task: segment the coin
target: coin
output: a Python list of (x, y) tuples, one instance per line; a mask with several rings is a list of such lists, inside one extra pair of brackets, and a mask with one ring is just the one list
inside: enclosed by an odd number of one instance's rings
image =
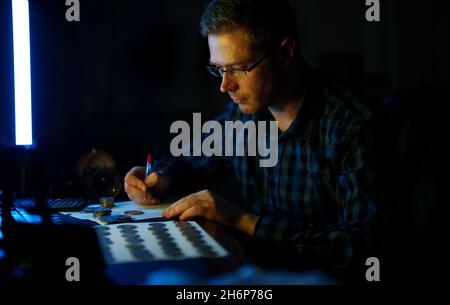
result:
[(111, 235), (112, 234), (108, 231), (99, 231), (98, 230), (97, 235), (102, 237)]
[(132, 220), (131, 216), (127, 215), (118, 215), (117, 217), (119, 222), (127, 222)]
[(134, 235), (138, 233), (138, 231), (134, 229), (120, 229), (121, 234), (127, 235), (126, 234), (130, 235)]
[(124, 224), (116, 226), (121, 229), (135, 229), (138, 227), (135, 225)]
[(105, 245), (111, 244), (113, 243), (108, 237), (100, 236), (98, 238), (100, 244)]
[(87, 207), (85, 208), (81, 210), (80, 209), (80, 213), (93, 213), (93, 212), (95, 208), (93, 207)]
[(132, 236), (128, 235), (130, 236), (123, 236), (123, 238), (129, 243), (133, 243), (131, 244), (138, 243), (143, 243), (144, 241), (143, 239), (138, 236), (130, 235)]
[(96, 218), (100, 218), (98, 217), (104, 216), (111, 215), (111, 209), (107, 208), (95, 208), (93, 211), (93, 216)]
[(112, 197), (101, 197), (99, 200), (100, 206), (103, 208), (113, 208), (115, 207), (114, 202), (114, 198)]
[(140, 243), (138, 244), (126, 244), (126, 247), (131, 250), (132, 249), (140, 249), (144, 250), (146, 249), (144, 245)]
[(150, 223), (149, 222), (148, 227), (156, 228), (157, 227), (165, 228), (166, 226), (166, 225), (162, 223), (158, 223), (154, 222), (156, 223)]
[(124, 215), (139, 215), (144, 214), (144, 212), (139, 210), (131, 210), (123, 212)]
[(106, 216), (102, 216), (98, 218), (101, 223), (104, 224), (112, 224), (118, 221), (118, 218), (116, 216), (108, 215), (104, 215)]
[(110, 229), (109, 227), (105, 226), (96, 226), (95, 229), (100, 232), (103, 231), (109, 231)]

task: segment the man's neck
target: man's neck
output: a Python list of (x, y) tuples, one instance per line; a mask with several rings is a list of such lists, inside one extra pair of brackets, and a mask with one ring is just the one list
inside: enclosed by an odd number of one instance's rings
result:
[(295, 74), (294, 72), (292, 77), (290, 77), (283, 92), (283, 96), (279, 98), (277, 103), (268, 107), (270, 112), (278, 123), (278, 127), (281, 132), (286, 131), (290, 126), (294, 120), (303, 103), (303, 99), (305, 90), (305, 87), (302, 85), (304, 82), (300, 76), (302, 72), (298, 71)]
[(297, 114), (301, 107), (302, 102), (301, 100), (297, 100), (289, 103), (285, 104), (281, 107), (269, 107), (269, 110), (275, 119), (278, 123), (278, 127), (281, 132), (283, 132), (287, 130), (290, 126), (294, 120)]

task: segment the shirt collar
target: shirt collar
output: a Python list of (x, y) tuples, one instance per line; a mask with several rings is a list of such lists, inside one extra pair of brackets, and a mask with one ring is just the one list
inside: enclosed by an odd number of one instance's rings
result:
[[(316, 119), (318, 113), (320, 113), (320, 109), (323, 105), (323, 96), (320, 89), (320, 83), (318, 80), (318, 75), (308, 66), (306, 66), (304, 74), (305, 88), (302, 104), (295, 118), (287, 130), (280, 134), (279, 138), (280, 140), (290, 136), (302, 138), (310, 140), (312, 132)], [(274, 120), (274, 118), (268, 109), (269, 108), (264, 108), (257, 116), (257, 120)]]

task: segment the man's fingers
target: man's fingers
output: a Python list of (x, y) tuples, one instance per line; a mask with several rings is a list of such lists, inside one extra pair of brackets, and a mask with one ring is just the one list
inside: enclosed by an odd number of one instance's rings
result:
[(147, 191), (147, 187), (143, 181), (132, 171), (130, 171), (125, 177), (125, 189), (128, 193), (127, 188), (128, 187), (134, 187), (138, 188), (143, 192)]
[(186, 196), (173, 203), (166, 209), (162, 212), (162, 216), (168, 218), (175, 217), (173, 216), (179, 215), (175, 213), (178, 211), (180, 205), (187, 200), (188, 196)]
[(128, 186), (127, 189), (127, 193), (129, 198), (139, 204), (144, 205), (152, 205), (157, 204), (160, 202), (158, 198), (153, 197), (151, 193), (147, 193), (147, 197), (145, 200), (145, 192), (133, 186)]
[(160, 202), (160, 200), (159, 199), (155, 197), (150, 197), (152, 196), (148, 194), (146, 200), (142, 199), (142, 203), (138, 203), (144, 206), (153, 205), (159, 204)]
[(184, 220), (195, 217), (200, 216), (204, 216), (204, 209), (202, 206), (196, 205), (185, 210), (179, 217), (180, 220)]
[(126, 188), (126, 193), (127, 193), (129, 198), (136, 201), (140, 199), (141, 198), (143, 199), (145, 194), (142, 190), (136, 187), (131, 185), (127, 185)]
[(155, 186), (158, 182), (158, 174), (155, 172), (151, 172), (150, 175), (145, 178), (145, 184), (149, 187)]
[(195, 204), (195, 202), (191, 197), (191, 195), (184, 197), (174, 203), (165, 210), (162, 214), (163, 217), (170, 218), (177, 216), (181, 214), (187, 209), (191, 207)]

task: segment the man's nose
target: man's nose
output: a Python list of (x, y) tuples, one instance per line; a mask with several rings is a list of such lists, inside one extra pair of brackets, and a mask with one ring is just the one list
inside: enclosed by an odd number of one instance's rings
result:
[(220, 88), (220, 91), (223, 93), (235, 91), (237, 90), (237, 83), (235, 79), (227, 73), (225, 73), (227, 72), (223, 73), (222, 80)]

